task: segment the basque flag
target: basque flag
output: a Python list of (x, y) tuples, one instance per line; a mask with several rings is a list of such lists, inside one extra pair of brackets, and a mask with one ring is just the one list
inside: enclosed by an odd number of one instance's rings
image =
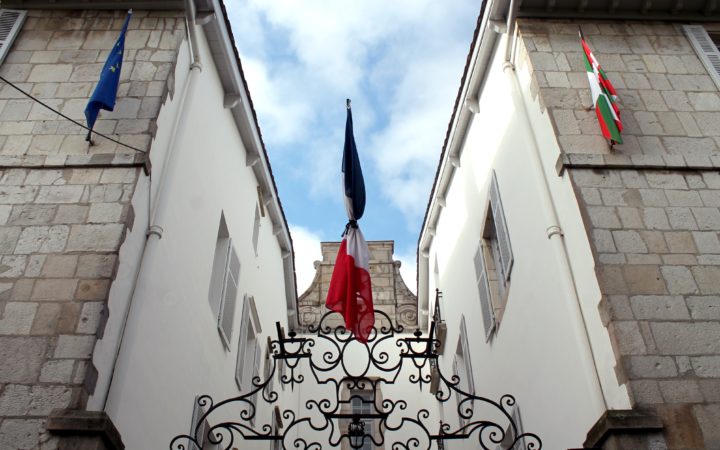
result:
[(85, 109), (85, 114), (89, 131), (85, 141), (90, 141), (92, 130), (97, 119), (100, 109), (113, 111), (115, 105), (121, 70), (122, 65), (126, 32), (132, 15), (132, 10), (129, 10), (120, 34), (106, 61), (95, 89)]
[(363, 215), (365, 206), (365, 190), (364, 181), (353, 134), (352, 115), (348, 98), (344, 149), (342, 167), (346, 211), (349, 220), (344, 232), (331, 279), (325, 307), (343, 315), (346, 328), (352, 332), (358, 341), (366, 343), (375, 322), (371, 282), (369, 271), (369, 249), (357, 222)]
[(620, 111), (617, 105), (617, 92), (587, 44), (581, 30), (580, 31), (581, 44), (584, 52), (584, 59), (593, 103), (603, 136), (611, 142), (611, 145), (623, 143), (621, 133), (623, 129), (623, 125), (620, 118)]

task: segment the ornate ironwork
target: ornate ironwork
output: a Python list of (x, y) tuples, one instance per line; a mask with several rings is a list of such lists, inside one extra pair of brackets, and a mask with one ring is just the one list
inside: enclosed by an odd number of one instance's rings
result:
[[(440, 342), (436, 337), (434, 320), (427, 336), (418, 330), (410, 335), (404, 334), (402, 325), (393, 325), (390, 317), (382, 311), (376, 311), (376, 323), (366, 344), (359, 343), (342, 325), (331, 326), (331, 322), (342, 323), (337, 313), (327, 312), (316, 326), (310, 326), (309, 334), (299, 335), (291, 331), (286, 337), (278, 322), (276, 326), (277, 338), (269, 342), (272, 353), (271, 366), (264, 380), (257, 376), (252, 379), (252, 389), (241, 395), (216, 402), (208, 395), (197, 397), (198, 406), (204, 411), (190, 433), (175, 436), (170, 443), (171, 450), (195, 450), (204, 442), (226, 450), (242, 447), (242, 441), (279, 441), (283, 449), (304, 450), (321, 450), (324, 443), (333, 448), (342, 445), (354, 450), (358, 450), (368, 443), (394, 450), (416, 450), (443, 449), (445, 441), (474, 439), (482, 450), (494, 450), (498, 448), (536, 450), (543, 448), (539, 435), (521, 431), (513, 413), (516, 401), (513, 396), (507, 394), (495, 400), (469, 393), (459, 387), (460, 379), (456, 374), (448, 378), (441, 372), (437, 352)], [(396, 385), (401, 376), (404, 383), (407, 371), (407, 383), (420, 387), (434, 385), (430, 397), (444, 404), (456, 395), (459, 424), (456, 428), (442, 420), (434, 428), (430, 423), (431, 412), (426, 408), (420, 408), (413, 414), (408, 414), (408, 401), (382, 398), (382, 386)], [(279, 377), (280, 383), (293, 388), (305, 382), (306, 374), (311, 373), (316, 384), (332, 390), (330, 398), (311, 398), (304, 400), (304, 411), (282, 410), (280, 428), (273, 406), (279, 404), (279, 395), (271, 382), (280, 363), (287, 369)], [(270, 405), (266, 422), (259, 416), (256, 401), (260, 399)], [(405, 430), (409, 431), (401, 440), (391, 441), (388, 435), (400, 434)], [(395, 348), (398, 352), (391, 354), (385, 347)]]

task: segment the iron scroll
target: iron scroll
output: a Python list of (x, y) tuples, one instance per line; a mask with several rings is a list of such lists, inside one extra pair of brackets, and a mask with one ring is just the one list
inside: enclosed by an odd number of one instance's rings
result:
[[(170, 443), (170, 450), (201, 450), (203, 441), (223, 450), (242, 449), (245, 441), (276, 441), (277, 448), (288, 450), (317, 450), (340, 447), (356, 450), (380, 447), (395, 450), (417, 450), (444, 449), (445, 440), (469, 440), (483, 450), (510, 449), (541, 450), (542, 442), (539, 436), (522, 430), (513, 413), (516, 401), (512, 395), (505, 394), (498, 401), (463, 391), (458, 375), (447, 376), (443, 374), (438, 363), (440, 342), (435, 336), (435, 322), (431, 322), (430, 333), (424, 336), (419, 330), (410, 335), (404, 334), (402, 325), (395, 325), (384, 311), (376, 311), (376, 322), (366, 344), (361, 344), (341, 325), (336, 312), (326, 312), (317, 326), (309, 327), (308, 333), (300, 335), (292, 331), (286, 336), (276, 323), (276, 338), (270, 341), (270, 370), (252, 379), (252, 388), (241, 395), (216, 402), (208, 395), (198, 396), (196, 405), (204, 411), (190, 433), (175, 436)], [(411, 414), (406, 400), (382, 398), (381, 387), (396, 385), (399, 380), (432, 392), (432, 398), (443, 404), (456, 398), (459, 423), (455, 426), (439, 420), (431, 427), (430, 411), (424, 407)], [(294, 389), (306, 382), (306, 374), (311, 373), (314, 383), (333, 393), (326, 398), (305, 398), (303, 411), (272, 408), (280, 403), (277, 385), (272, 382), (280, 365), (287, 369), (278, 376), (280, 384)], [(357, 355), (357, 345), (364, 346), (367, 358), (364, 368), (350, 367), (350, 359)], [(270, 416), (258, 417), (258, 406), (261, 401), (269, 405)], [(406, 440), (393, 440), (389, 437), (411, 428)], [(349, 407), (353, 403), (364, 407), (361, 412)], [(347, 393), (364, 392), (363, 397)]]

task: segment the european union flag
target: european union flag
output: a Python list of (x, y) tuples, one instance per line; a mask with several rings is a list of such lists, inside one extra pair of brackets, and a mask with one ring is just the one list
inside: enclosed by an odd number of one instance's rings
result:
[(85, 114), (89, 130), (86, 140), (90, 141), (92, 131), (100, 110), (101, 109), (113, 111), (116, 102), (116, 98), (124, 52), (125, 37), (130, 19), (133, 11), (129, 11), (119, 36), (106, 61), (95, 89), (85, 109)]

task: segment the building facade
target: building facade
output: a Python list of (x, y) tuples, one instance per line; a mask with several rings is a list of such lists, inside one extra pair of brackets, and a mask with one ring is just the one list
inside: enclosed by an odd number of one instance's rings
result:
[[(109, 448), (166, 448), (174, 435), (192, 432), (200, 415), (196, 395), (230, 398), (249, 391), (251, 380), (268, 365), (265, 334), (273, 334), (276, 320), (286, 329), (298, 327), (292, 244), (223, 5), (217, 1), (133, 1), (123, 2), (3, 2), (0, 76), (5, 77), (0, 93), (0, 449)], [(86, 130), (41, 105), (46, 104), (71, 119), (84, 123), (83, 110), (130, 7), (134, 10), (127, 35), (116, 110), (101, 112), (91, 146), (85, 140)], [(259, 420), (270, 421), (273, 410), (258, 411)], [(281, 390), (282, 399), (295, 394)]]
[[(394, 248), (394, 241), (369, 241), (370, 261), (370, 271), (372, 286), (374, 308), (383, 312), (393, 319), (393, 325), (399, 325), (409, 331), (413, 331), (417, 326), (417, 298), (409, 289), (400, 274), (400, 261), (393, 260)], [(315, 261), (316, 273), (311, 284), (298, 299), (300, 323), (301, 327), (317, 326), (322, 316), (326, 312), (325, 303), (340, 242), (321, 242), (322, 261)]]
[[(720, 331), (718, 270), (720, 118), (719, 15), (714, 4), (676, 3), (673, 8), (653, 2), (508, 2), (484, 2), (450, 125), (419, 242), (419, 301), (421, 324), (437, 309), (447, 325), (447, 340), (439, 363), (468, 375), (469, 382), (493, 399), (507, 392), (517, 397), (515, 412), (526, 429), (540, 434), (546, 448), (717, 448), (720, 444), (720, 370)], [(578, 30), (584, 36), (618, 92), (624, 143), (612, 146), (603, 138), (592, 103)], [(435, 309), (435, 288), (442, 292), (441, 304)]]

